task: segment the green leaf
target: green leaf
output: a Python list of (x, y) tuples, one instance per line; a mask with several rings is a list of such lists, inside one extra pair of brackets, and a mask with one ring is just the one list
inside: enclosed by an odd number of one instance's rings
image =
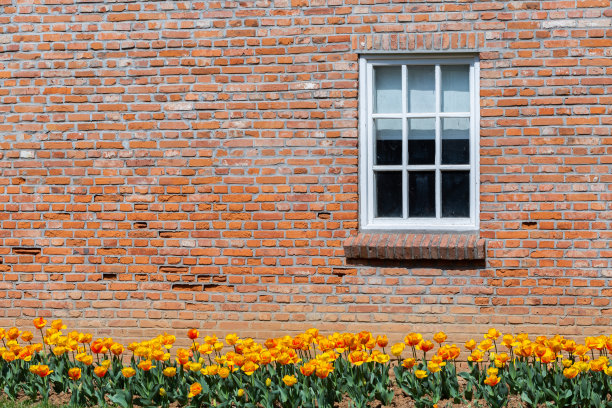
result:
[(132, 400), (131, 399), (131, 395), (125, 390), (118, 390), (115, 394), (107, 395), (110, 400), (123, 408), (127, 408), (129, 406), (128, 399)]

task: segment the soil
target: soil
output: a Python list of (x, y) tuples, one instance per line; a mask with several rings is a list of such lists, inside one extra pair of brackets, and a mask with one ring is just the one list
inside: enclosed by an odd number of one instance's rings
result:
[[(384, 405), (380, 402), (376, 401), (370, 405), (370, 408), (414, 408), (415, 404), (413, 400), (405, 395), (404, 394), (399, 387), (394, 387), (394, 397), (390, 405)], [(456, 404), (449, 400), (443, 400), (437, 403), (437, 408), (475, 408), (479, 407), (484, 408), (488, 407), (487, 403), (483, 400), (475, 400), (465, 404)], [(527, 405), (517, 396), (510, 396), (508, 403), (507, 408), (527, 408)], [(335, 408), (348, 408), (350, 407), (348, 398), (347, 398), (339, 404), (337, 404)]]
[[(414, 400), (404, 395), (399, 387), (394, 387), (394, 398), (390, 405), (384, 405), (378, 401), (373, 402), (369, 408), (415, 408)], [(437, 404), (437, 408), (475, 408), (480, 407), (484, 408), (488, 406), (484, 400), (472, 401), (466, 404), (456, 404), (451, 401), (442, 400)], [(51, 393), (49, 397), (49, 402), (51, 406), (67, 406), (71, 395), (64, 393), (57, 394)], [(510, 396), (507, 408), (525, 408), (528, 406), (522, 402), (518, 396)], [(341, 402), (334, 407), (336, 408), (350, 408), (350, 400), (347, 398)], [(18, 401), (22, 403), (26, 406), (30, 401), (25, 395), (18, 397)], [(178, 404), (172, 404), (170, 408), (178, 408)]]

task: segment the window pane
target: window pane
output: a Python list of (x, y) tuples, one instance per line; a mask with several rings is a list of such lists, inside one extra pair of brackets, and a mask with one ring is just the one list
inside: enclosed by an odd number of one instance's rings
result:
[(402, 83), (401, 78), (401, 66), (394, 66), (388, 67), (384, 66), (374, 67), (375, 87), (375, 113), (400, 113), (402, 109), (401, 96)]
[(442, 118), (442, 164), (469, 164), (470, 157), (469, 150), (469, 134), (470, 118)]
[(407, 93), (408, 101), (408, 112), (413, 113), (424, 113), (422, 112), (433, 113), (436, 111), (435, 106), (435, 70), (434, 66), (410, 66), (408, 69)]
[(409, 217), (435, 217), (435, 172), (431, 171), (425, 172), (409, 172), (409, 190), (408, 194), (409, 198)]
[(408, 164), (414, 165), (419, 164), (434, 164), (435, 160), (435, 118), (428, 118), (426, 119), (412, 119), (408, 120)]
[(402, 119), (376, 119), (374, 124), (376, 139), (376, 157), (375, 164), (380, 165), (389, 165), (402, 164)]
[(469, 86), (469, 66), (464, 65), (441, 66), (442, 94), (442, 112), (470, 112)]
[(442, 193), (442, 217), (470, 217), (470, 171), (447, 171), (442, 173), (441, 187)]
[(402, 172), (381, 171), (383, 172), (375, 172), (376, 186), (376, 201), (375, 206), (376, 210), (375, 217), (403, 217), (402, 200)]

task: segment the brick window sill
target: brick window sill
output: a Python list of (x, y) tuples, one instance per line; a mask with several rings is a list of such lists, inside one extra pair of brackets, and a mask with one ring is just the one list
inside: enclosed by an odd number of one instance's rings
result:
[(476, 233), (389, 233), (375, 232), (369, 233), (361, 232), (346, 239), (343, 244), (346, 257), (357, 259), (431, 260), (481, 260), (485, 258), (486, 246), (486, 241)]

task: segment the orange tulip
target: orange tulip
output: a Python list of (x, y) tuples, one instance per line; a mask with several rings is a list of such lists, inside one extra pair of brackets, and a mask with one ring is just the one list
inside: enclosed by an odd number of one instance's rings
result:
[(402, 366), (407, 369), (411, 369), (415, 366), (416, 362), (417, 361), (413, 358), (406, 358), (408, 359), (404, 359), (402, 363)]
[(77, 367), (73, 367), (68, 370), (68, 377), (75, 381), (79, 380), (81, 377), (81, 369)]
[(22, 340), (26, 342), (30, 342), (31, 341), (33, 337), (33, 333), (29, 331), (24, 331), (21, 336)]
[(430, 341), (428, 340), (426, 340), (421, 342), (417, 345), (417, 349), (419, 349), (426, 353), (432, 349), (434, 348), (434, 344)]
[(43, 378), (53, 373), (53, 370), (49, 370), (49, 367), (46, 365), (39, 365), (35, 373), (36, 374), (42, 378)]
[(144, 371), (148, 371), (155, 367), (154, 365), (153, 367), (151, 360), (143, 360), (138, 363), (138, 367)]
[(200, 384), (196, 382), (197, 383), (193, 383), (190, 387), (190, 390), (188, 396), (188, 398), (192, 398), (197, 395), (201, 393), (202, 389), (202, 388)]
[(63, 324), (62, 320), (61, 319), (57, 319), (52, 322), (52, 328), (58, 331), (62, 330), (67, 328), (67, 326)]
[(387, 346), (388, 342), (388, 339), (386, 335), (382, 335), (384, 336), (377, 336), (377, 340), (376, 340), (379, 347), (383, 348)]
[(494, 386), (498, 384), (500, 382), (500, 378), (496, 376), (489, 376), (491, 377), (487, 377), (484, 381), (484, 383), (490, 386)]
[(108, 368), (103, 366), (98, 366), (94, 368), (94, 371), (95, 375), (101, 378), (105, 376), (108, 370)]
[(129, 378), (135, 375), (136, 373), (136, 371), (131, 367), (126, 367), (121, 370), (123, 375), (125, 378)]
[(188, 332), (188, 338), (192, 340), (194, 340), (198, 338), (199, 336), (199, 331), (195, 329), (190, 329)]
[(434, 341), (435, 341), (439, 344), (443, 343), (447, 338), (447, 335), (443, 332), (437, 332), (433, 337)]
[(39, 318), (34, 319), (33, 324), (34, 322), (34, 326), (38, 329), (41, 329), (46, 326), (47, 322), (46, 320), (41, 317), (37, 317)]
[(21, 332), (15, 327), (11, 327), (6, 333), (6, 337), (11, 340), (14, 340), (18, 338)]
[(404, 339), (405, 344), (411, 346), (417, 346), (422, 340), (422, 335), (419, 333), (409, 333)]

